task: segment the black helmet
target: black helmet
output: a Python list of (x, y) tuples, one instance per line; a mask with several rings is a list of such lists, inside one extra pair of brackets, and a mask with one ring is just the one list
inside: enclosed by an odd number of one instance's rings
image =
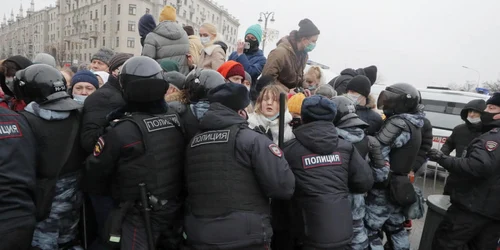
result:
[(380, 93), (377, 103), (377, 108), (383, 110), (386, 116), (390, 116), (396, 114), (410, 113), (414, 113), (418, 111), (418, 107), (420, 99), (421, 99), (418, 90), (413, 86), (409, 84), (405, 83), (398, 83), (389, 86), (384, 90)]
[(184, 85), (184, 89), (186, 89), (191, 102), (197, 102), (201, 100), (206, 100), (208, 95), (209, 91), (220, 85), (225, 84), (225, 80), (223, 76), (215, 70), (199, 68), (196, 68), (187, 75), (185, 84)]
[(63, 75), (55, 68), (51, 66), (43, 64), (36, 64), (16, 72), (14, 80), (14, 94), (17, 99), (21, 99), (28, 103), (34, 101), (44, 109), (56, 111), (68, 111), (82, 108), (82, 106), (76, 102), (68, 95), (66, 87), (66, 81)]
[(334, 125), (339, 128), (358, 127), (363, 128), (367, 128), (368, 124), (361, 120), (356, 113), (354, 102), (348, 98), (344, 96), (336, 96), (331, 99), (336, 105), (337, 109), (336, 116), (334, 120)]
[(124, 63), (119, 76), (119, 80), (123, 90), (125, 100), (135, 102), (142, 102), (140, 103), (163, 100), (165, 94), (169, 87), (168, 83), (165, 79), (164, 73), (160, 65), (154, 59), (144, 56), (137, 56), (129, 59)]

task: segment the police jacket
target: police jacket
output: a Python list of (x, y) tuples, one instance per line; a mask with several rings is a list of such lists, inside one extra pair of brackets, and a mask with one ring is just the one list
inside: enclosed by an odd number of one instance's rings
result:
[(179, 114), (180, 117), (183, 122), (183, 128), (185, 132), (185, 137), (187, 142), (188, 142), (198, 133), (199, 129), (199, 122), (197, 118), (187, 104), (184, 104), (178, 101), (173, 101), (175, 102), (169, 102), (168, 105), (169, 107)]
[(36, 178), (35, 168), (36, 162), (35, 138), (26, 120), (20, 115), (5, 108), (0, 108), (0, 178), (0, 236), (16, 228), (23, 227), (31, 227), (35, 225), (35, 205), (33, 200)]
[(281, 150), (267, 137), (248, 128), (247, 122), (234, 111), (218, 103), (212, 103), (209, 109), (200, 122), (201, 133), (195, 136), (187, 146), (185, 173), (188, 190), (184, 223), (188, 245), (196, 249), (239, 249), (256, 245), (263, 245), (270, 242), (273, 233), (270, 223), (269, 198), (289, 199), (294, 192), (295, 180)]
[(356, 108), (356, 113), (359, 117), (360, 119), (369, 124), (369, 126), (366, 130), (366, 134), (369, 135), (373, 136), (374, 135), (379, 131), (382, 126), (384, 122), (379, 114), (370, 107), (363, 106), (357, 105)]
[(374, 181), (371, 169), (366, 161), (359, 154), (350, 142), (340, 139), (333, 124), (326, 121), (317, 121), (302, 125), (294, 131), (296, 138), (290, 141), (284, 148), (285, 156), (291, 167), (296, 179), (296, 189), (293, 201), (302, 216), (295, 218), (297, 226), (301, 226), (302, 231), (300, 237), (304, 245), (316, 248), (335, 248), (345, 246), (350, 243), (352, 235), (352, 224), (351, 205), (348, 199), (348, 192), (361, 193), (367, 192), (372, 186)]
[[(123, 117), (117, 122), (112, 124), (107, 133), (100, 137), (95, 145), (93, 154), (87, 160), (86, 178), (99, 182), (111, 179), (111, 193), (116, 202), (136, 201), (140, 200), (139, 183), (147, 184), (147, 191), (159, 200), (169, 202), (159, 211), (152, 210), (152, 218), (153, 226), (162, 226), (178, 212), (178, 207), (181, 202), (183, 157), (185, 144), (178, 116), (175, 112), (164, 109), (165, 113), (157, 113), (153, 114), (136, 112)], [(136, 209), (131, 213), (139, 213)]]
[(472, 141), (467, 148), (464, 158), (452, 157), (444, 157), (437, 162), (451, 173), (460, 184), (453, 187), (450, 191), (451, 201), (453, 205), (457, 205), (466, 210), (477, 213), (495, 220), (500, 220), (500, 183), (500, 148), (498, 148), (500, 141), (500, 121), (494, 121), (495, 127)]

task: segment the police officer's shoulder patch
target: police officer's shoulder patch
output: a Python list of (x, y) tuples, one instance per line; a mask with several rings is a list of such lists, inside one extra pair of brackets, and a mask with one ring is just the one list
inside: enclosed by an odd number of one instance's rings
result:
[(269, 147), (270, 151), (276, 156), (280, 158), (283, 156), (283, 153), (279, 147), (275, 144), (270, 144)]
[(101, 137), (99, 137), (97, 142), (94, 148), (93, 155), (96, 157), (100, 155), (101, 154), (105, 144), (104, 139)]
[(498, 143), (494, 141), (486, 141), (485, 146), (486, 150), (491, 152), (492, 151), (493, 151), (498, 148)]
[(22, 132), (19, 125), (17, 121), (13, 120), (9, 121), (0, 122), (0, 139), (6, 139), (10, 138), (23, 137)]

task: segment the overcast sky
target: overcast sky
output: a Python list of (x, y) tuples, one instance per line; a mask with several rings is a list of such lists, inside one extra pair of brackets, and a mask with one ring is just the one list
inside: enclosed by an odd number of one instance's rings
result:
[[(216, 0), (240, 20), (240, 36), (242, 38), (247, 27), (257, 22), (260, 11), (274, 11), (276, 21), (267, 27), (279, 30), (280, 36), (288, 34), (292, 29), (298, 29), (298, 22), (304, 18), (309, 18), (317, 25), (321, 32), (316, 49), (309, 55), (312, 60), (328, 65), (336, 74), (346, 67), (359, 68), (373, 64), (377, 65), (384, 83), (407, 82), (418, 86), (437, 85), (445, 86), (452, 82), (463, 83), (468, 80), (476, 83), (478, 76), (476, 72), (462, 68), (463, 65), (478, 70), (482, 81), (491, 81), (500, 78), (500, 17), (498, 13), (500, 1), (492, 0), (469, 1), (465, 0), (420, 0), (416, 1), (384, 0), (310, 0), (306, 1), (290, 0)], [(9, 15), (13, 7), (16, 15), (20, 1), (2, 1), (1, 18), (6, 10)], [(43, 6), (54, 4), (55, 0), (34, 0), (38, 9)], [(275, 47), (275, 41), (266, 45), (266, 54)], [(22, 0), (24, 8), (28, 8), (29, 0)]]

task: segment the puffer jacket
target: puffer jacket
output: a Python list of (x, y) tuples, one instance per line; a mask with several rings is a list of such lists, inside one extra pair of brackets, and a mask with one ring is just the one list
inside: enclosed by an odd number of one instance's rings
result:
[[(255, 112), (250, 114), (248, 119), (249, 127), (253, 129), (258, 126), (263, 126), (266, 131), (270, 130), (273, 138), (272, 139), (274, 143), (278, 144), (279, 134), (279, 118), (272, 120), (267, 119), (266, 117), (261, 114)], [(292, 131), (292, 127), (288, 124), (292, 121), (292, 117), (287, 108), (285, 112), (285, 120), (284, 143), (296, 137), (295, 136)]]
[(212, 44), (204, 48), (201, 52), (199, 60), (197, 64), (198, 67), (200, 68), (216, 70), (226, 61), (226, 54), (221, 46), (216, 44)]
[(237, 52), (234, 52), (230, 55), (228, 60), (232, 60), (238, 62), (242, 64), (246, 72), (250, 75), (252, 79), (252, 83), (256, 83), (258, 78), (262, 72), (263, 68), (266, 63), (266, 59), (261, 49), (253, 51), (249, 51), (245, 53), (238, 56)]
[(165, 59), (176, 61), (178, 64), (180, 73), (186, 75), (190, 72), (186, 55), (189, 54), (189, 40), (187, 34), (182, 27), (182, 26), (174, 22), (168, 21), (163, 21), (152, 31), (146, 36), (143, 49), (141, 55), (150, 57), (158, 61)]

